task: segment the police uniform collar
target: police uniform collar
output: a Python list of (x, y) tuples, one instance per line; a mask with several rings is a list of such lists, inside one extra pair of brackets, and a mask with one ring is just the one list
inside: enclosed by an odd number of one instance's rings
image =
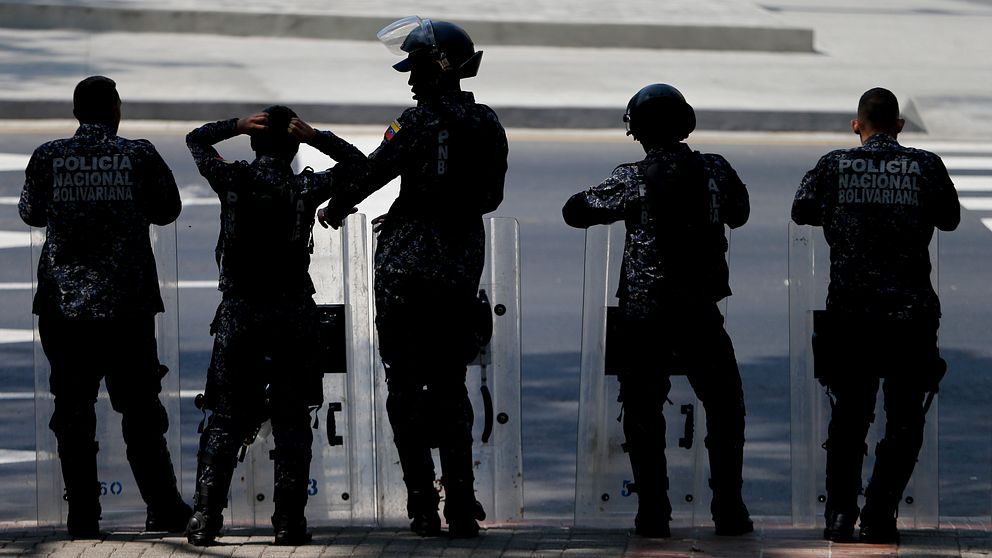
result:
[(674, 142), (655, 146), (649, 148), (646, 153), (648, 155), (652, 155), (668, 153), (678, 153), (691, 151), (688, 145), (682, 142)]
[(77, 136), (85, 136), (97, 139), (103, 139), (115, 136), (116, 135), (113, 131), (112, 126), (106, 124), (96, 123), (81, 123), (75, 134)]
[(274, 157), (267, 155), (261, 155), (256, 158), (256, 163), (262, 166), (279, 168), (282, 167), (291, 167), (291, 163), (286, 161), (283, 159)]
[(883, 132), (876, 132), (867, 139), (865, 140), (864, 145), (875, 144), (892, 144), (899, 145), (897, 139), (891, 135), (887, 133)]
[(425, 99), (417, 104), (425, 104), (437, 102), (445, 102), (474, 103), (475, 101), (473, 92), (467, 91), (453, 90), (451, 91), (444, 91)]

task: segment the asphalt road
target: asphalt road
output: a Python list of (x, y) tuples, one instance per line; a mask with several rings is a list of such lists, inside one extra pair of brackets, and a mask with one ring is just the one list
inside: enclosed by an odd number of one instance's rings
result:
[[(505, 202), (495, 215), (518, 218), (521, 229), (523, 333), (523, 442), (527, 517), (568, 523), (572, 510), (572, 478), (560, 472), (574, 471), (579, 373), (584, 232), (563, 225), (559, 209), (568, 196), (605, 178), (617, 163), (639, 159), (641, 151), (620, 133), (528, 132), (512, 132)], [(733, 232), (730, 258), (733, 295), (729, 302), (727, 323), (741, 364), (748, 409), (745, 497), (753, 513), (763, 515), (789, 514), (788, 219), (792, 196), (802, 175), (827, 150), (853, 144), (854, 136), (700, 135), (690, 142), (695, 149), (724, 153), (750, 189), (752, 212), (749, 224)], [(992, 390), (989, 374), (992, 351), (987, 339), (992, 327), (992, 231), (981, 220), (992, 215), (992, 206), (970, 201), (969, 206), (987, 210), (965, 210), (959, 230), (940, 238), (940, 289), (944, 310), (940, 344), (951, 370), (942, 387), (940, 412), (941, 516), (989, 516), (992, 449), (987, 400)], [(34, 446), (31, 343), (13, 342), (30, 327), (30, 292), (23, 284), (30, 281), (29, 251), (22, 243), (25, 229), (10, 198), (19, 195), (24, 173), (3, 168), (0, 177), (0, 244), (0, 275), (0, 381), (0, 485), (9, 496), (0, 505), (0, 520), (31, 519), (34, 507), (31, 452)], [(212, 253), (216, 239), (218, 207), (191, 162), (182, 139), (188, 125), (124, 129), (123, 136), (150, 138), (172, 168), (188, 202), (177, 224), (181, 280), (202, 282), (180, 291), (181, 382), (184, 390), (202, 388), (211, 342), (207, 328), (220, 294), (206, 285), (217, 277)], [(948, 164), (954, 175), (987, 177), (992, 192), (992, 145), (961, 144), (932, 146), (950, 161), (960, 161), (961, 171)], [(28, 154), (43, 141), (71, 133), (71, 129), (45, 130), (0, 127), (0, 154)], [(184, 494), (191, 494), (197, 412), (183, 401)], [(366, 150), (377, 142), (378, 128), (347, 128), (339, 132)], [(220, 148), (228, 158), (248, 157), (247, 141), (232, 140)], [(982, 197), (982, 192), (962, 192), (962, 197)], [(907, 138), (906, 144), (924, 144)]]

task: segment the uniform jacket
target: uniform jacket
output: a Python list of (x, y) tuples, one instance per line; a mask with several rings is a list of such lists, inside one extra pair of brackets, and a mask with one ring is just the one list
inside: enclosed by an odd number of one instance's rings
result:
[(164, 225), (174, 222), (181, 210), (181, 202), (172, 172), (149, 141), (120, 138), (107, 125), (82, 124), (73, 137), (45, 143), (34, 151), (26, 170), (26, 178), (19, 204), (20, 217), (30, 226), (48, 227), (38, 267), (38, 288), (32, 309), (37, 314), (55, 312), (69, 318), (109, 318), (162, 312), (164, 308), (159, 289), (156, 265), (149, 237), (149, 224)]
[[(258, 157), (253, 161), (225, 161), (212, 145), (238, 135), (235, 129), (237, 120), (231, 119), (201, 126), (188, 134), (187, 143), (199, 170), (219, 197), (221, 204), (221, 228), (217, 254), (220, 271), (219, 289), (229, 295), (275, 297), (283, 295), (310, 295), (316, 292), (308, 272), (311, 251), (310, 234), (317, 207), (329, 198), (335, 174), (334, 169), (318, 173), (306, 171), (296, 176), (288, 162), (265, 156)], [(320, 131), (314, 143), (320, 151), (339, 161), (351, 159), (365, 160), (363, 153), (330, 132)]]
[(695, 153), (683, 142), (650, 150), (642, 161), (618, 166), (608, 178), (598, 185), (571, 197), (563, 208), (563, 217), (570, 226), (581, 227), (625, 221), (626, 235), (618, 296), (626, 314), (631, 317), (649, 317), (657, 311), (663, 298), (670, 298), (714, 302), (730, 295), (726, 254), (728, 247), (724, 226), (739, 227), (747, 221), (749, 214), (749, 197), (745, 186), (729, 163), (720, 155)]
[(474, 297), (484, 262), (484, 230), (481, 216), (496, 209), (502, 201), (508, 149), (505, 133), (495, 113), (487, 106), (476, 103), (470, 92), (450, 92), (406, 110), (387, 130), (383, 142), (368, 158), (354, 180), (336, 185), (329, 209), (330, 215), (344, 215), (352, 207), (397, 176), (401, 177), (400, 194), (388, 211), (378, 237), (374, 264), (377, 319), (385, 317), (391, 304), (405, 302), (410, 292), (422, 293), (424, 288), (457, 298)]
[(833, 151), (822, 157), (814, 168), (804, 176), (794, 201), (791, 218), (797, 223), (823, 227), (826, 240), (830, 247), (831, 272), (826, 305), (829, 310), (878, 315), (897, 319), (936, 318), (940, 315), (939, 301), (930, 280), (931, 265), (928, 248), (935, 228), (952, 231), (960, 222), (960, 209), (956, 192), (941, 159), (934, 153), (902, 146), (890, 135), (879, 133), (868, 138), (861, 147)]

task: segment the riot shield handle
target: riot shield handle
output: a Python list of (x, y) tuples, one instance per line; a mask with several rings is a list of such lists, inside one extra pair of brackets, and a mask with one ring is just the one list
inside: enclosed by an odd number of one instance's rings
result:
[(681, 414), (685, 415), (684, 432), (683, 437), (680, 438), (678, 443), (680, 448), (691, 449), (694, 441), (694, 404), (683, 404), (680, 409)]
[(329, 446), (338, 446), (343, 445), (343, 437), (337, 434), (337, 429), (335, 413), (342, 411), (342, 402), (333, 402), (328, 404), (326, 424), (327, 430), (327, 438)]

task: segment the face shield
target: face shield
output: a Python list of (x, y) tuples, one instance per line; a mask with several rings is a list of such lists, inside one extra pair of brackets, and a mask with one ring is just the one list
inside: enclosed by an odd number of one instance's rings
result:
[(629, 111), (624, 113), (622, 119), (624, 123), (626, 131), (626, 135), (632, 135), (631, 124), (631, 116)]
[[(437, 45), (432, 24), (430, 19), (423, 19), (417, 16), (408, 16), (386, 26), (377, 33), (377, 37), (392, 53), (403, 56), (411, 55), (420, 51), (437, 51)], [(410, 71), (412, 63), (408, 56), (406, 59), (392, 66), (399, 71)]]

